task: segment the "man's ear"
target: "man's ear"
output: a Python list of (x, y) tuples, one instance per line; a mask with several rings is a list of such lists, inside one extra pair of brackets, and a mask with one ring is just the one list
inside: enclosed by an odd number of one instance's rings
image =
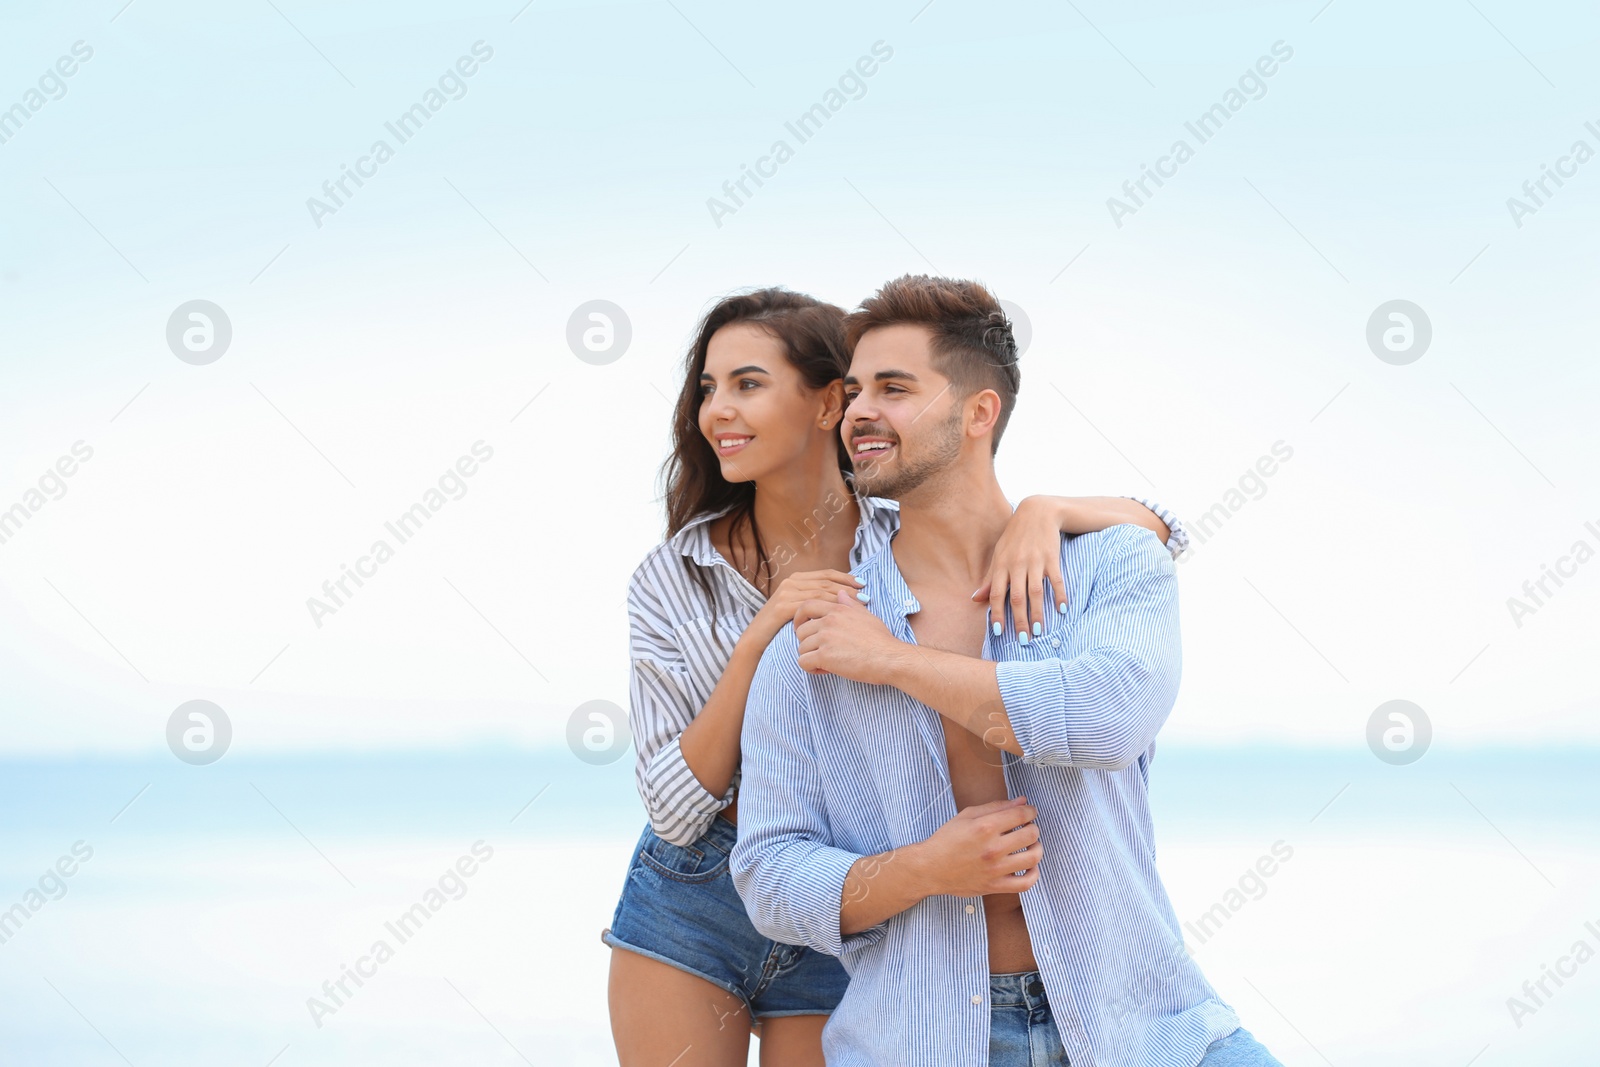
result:
[(1002, 404), (997, 392), (992, 389), (982, 389), (966, 400), (971, 412), (971, 421), (968, 427), (968, 436), (979, 437), (988, 434), (992, 436), (1002, 409)]

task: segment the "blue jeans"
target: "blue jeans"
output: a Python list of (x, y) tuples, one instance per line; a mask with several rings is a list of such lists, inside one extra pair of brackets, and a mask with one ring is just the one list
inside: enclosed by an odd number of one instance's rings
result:
[(786, 945), (764, 937), (754, 927), (732, 881), (728, 860), (737, 835), (735, 825), (718, 815), (702, 837), (686, 847), (663, 841), (647, 824), (641, 834), (610, 926), (600, 934), (604, 944), (647, 956), (704, 979), (744, 1000), (753, 1018), (832, 1013), (844, 994), (849, 978), (838, 959), (805, 946)]
[[(1068, 1067), (1069, 1063), (1037, 970), (1010, 974), (991, 974), (991, 1018), (990, 1067)], [(1197, 1067), (1283, 1067), (1280, 1063), (1243, 1027), (1211, 1044)]]

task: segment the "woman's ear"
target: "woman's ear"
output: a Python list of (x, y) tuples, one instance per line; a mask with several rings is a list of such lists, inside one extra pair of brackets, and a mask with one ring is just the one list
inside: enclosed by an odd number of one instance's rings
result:
[(820, 414), (820, 425), (827, 429), (833, 429), (841, 425), (844, 408), (844, 388), (842, 380), (835, 380), (822, 390), (822, 410)]

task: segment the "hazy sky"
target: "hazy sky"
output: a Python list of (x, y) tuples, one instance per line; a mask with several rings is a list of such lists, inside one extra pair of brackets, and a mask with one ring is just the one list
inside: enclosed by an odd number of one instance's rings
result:
[[(625, 581), (664, 529), (655, 480), (685, 342), (707, 304), (735, 287), (782, 283), (848, 306), (906, 270), (979, 278), (1027, 314), (1021, 401), (998, 457), (1007, 493), (1150, 494), (1210, 533), (1180, 565), (1185, 678), (1168, 739), (1359, 744), (1374, 707), (1401, 697), (1426, 709), (1439, 744), (1546, 744), (1600, 740), (1591, 662), (1600, 600), (1593, 241), (1600, 216), (1600, 95), (1592, 59), (1600, 17), (1586, 5), (1430, 2), (1042, 4), (621, 4), (249, 4), (11, 4), (0, 39), (0, 306), (0, 513), (21, 506), (0, 544), (0, 751), (159, 749), (174, 707), (202, 696), (229, 710), (238, 744), (268, 750), (558, 740), (579, 703), (627, 700)], [(582, 361), (566, 340), (573, 312), (597, 299), (622, 308), (632, 337), (612, 363)], [(1432, 340), (1398, 354), (1369, 344), (1369, 319), (1397, 299), (1422, 309)], [(306, 603), (383, 538), (395, 550), (335, 612), (315, 620)], [(222, 354), (184, 349), (191, 300), (220, 307), (232, 335)], [(404, 544), (385, 528), (445, 478), (436, 513)], [(1548, 566), (1566, 573), (1519, 621), (1507, 604)]]

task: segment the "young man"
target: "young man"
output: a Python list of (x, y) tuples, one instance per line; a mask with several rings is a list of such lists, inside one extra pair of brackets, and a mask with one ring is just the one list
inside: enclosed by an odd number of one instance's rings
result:
[[(851, 976), (848, 991), (823, 1032), (830, 1067), (1067, 1064), (1077, 1067), (1188, 1067), (1278, 1063), (1247, 1033), (1187, 955), (1176, 918), (1157, 873), (1146, 785), (1154, 738), (1176, 698), (1181, 666), (1175, 565), (1152, 532), (1129, 524), (1063, 539), (1048, 612), (997, 619), (970, 596), (1013, 509), (994, 476), (993, 457), (1014, 404), (1020, 378), (1009, 324), (993, 295), (976, 283), (909, 275), (886, 285), (846, 321), (852, 353), (844, 434), (857, 466), (857, 492), (898, 499), (902, 523), (895, 538), (857, 567), (868, 601), (809, 602), (767, 648), (752, 683), (742, 734), (743, 784), (732, 874), (755, 927), (769, 937), (838, 955)], [(1047, 567), (1028, 592), (1038, 606)]]

